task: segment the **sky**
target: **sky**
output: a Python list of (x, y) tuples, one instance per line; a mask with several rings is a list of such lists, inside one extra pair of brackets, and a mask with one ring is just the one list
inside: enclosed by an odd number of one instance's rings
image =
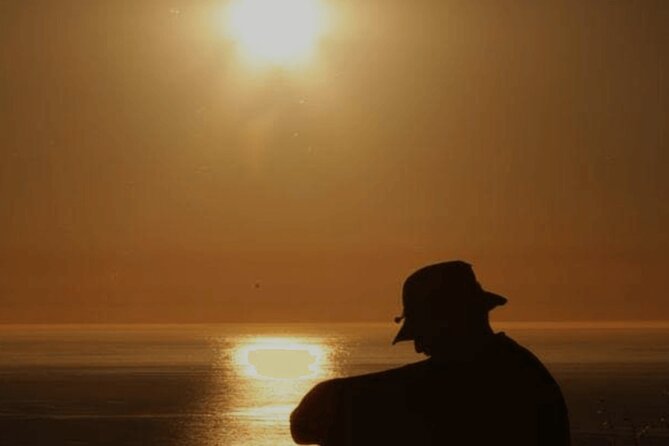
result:
[(666, 277), (669, 270), (669, 76), (669, 1), (452, 0), (335, 0), (327, 1), (331, 22), (307, 61), (288, 66), (250, 64), (226, 28), (227, 1), (79, 0), (0, 0), (0, 323), (389, 321), (399, 313), (402, 280), (421, 265), (458, 258), (471, 262), (483, 287), (508, 297), (510, 303), (494, 312), (494, 319), (516, 321), (669, 320)]

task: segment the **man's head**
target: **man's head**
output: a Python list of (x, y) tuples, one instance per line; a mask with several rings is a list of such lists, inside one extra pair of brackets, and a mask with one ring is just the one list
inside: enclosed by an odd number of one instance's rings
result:
[(403, 316), (396, 318), (397, 322), (405, 320), (393, 343), (413, 339), (417, 351), (432, 355), (441, 351), (449, 351), (475, 343), (491, 332), (488, 322), (488, 312), (495, 307), (506, 303), (506, 298), (484, 290), (477, 281), (471, 266), (464, 261), (449, 261), (424, 267), (411, 274), (404, 283), (402, 297), (404, 309)]

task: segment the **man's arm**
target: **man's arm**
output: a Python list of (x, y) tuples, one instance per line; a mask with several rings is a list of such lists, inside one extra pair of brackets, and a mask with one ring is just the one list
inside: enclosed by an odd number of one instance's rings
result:
[(299, 444), (317, 444), (322, 445), (326, 443), (328, 436), (335, 421), (339, 399), (339, 387), (337, 379), (321, 383), (315, 386), (311, 391), (307, 393), (298, 406), (292, 413), (290, 418), (291, 434), (295, 442)]

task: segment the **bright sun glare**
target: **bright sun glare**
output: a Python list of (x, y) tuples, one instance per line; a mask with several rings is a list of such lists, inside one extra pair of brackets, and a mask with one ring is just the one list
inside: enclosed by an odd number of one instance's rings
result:
[(301, 342), (297, 340), (278, 338), (265, 338), (255, 340), (239, 347), (236, 352), (236, 363), (243, 368), (245, 375), (256, 378), (283, 379), (297, 379), (312, 378), (319, 375), (322, 371), (327, 354), (326, 348), (320, 345)]
[(320, 0), (232, 0), (228, 14), (228, 28), (233, 38), (238, 44), (244, 56), (254, 62), (266, 63), (278, 65), (288, 65), (298, 63), (308, 58), (312, 53), (325, 28), (325, 8)]

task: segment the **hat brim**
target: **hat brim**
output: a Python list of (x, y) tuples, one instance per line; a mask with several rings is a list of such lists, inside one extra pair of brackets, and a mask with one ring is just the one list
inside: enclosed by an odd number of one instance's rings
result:
[(504, 305), (507, 303), (508, 299), (500, 295), (487, 291), (483, 291), (484, 297), (485, 297), (486, 309), (489, 311), (495, 308), (495, 307)]
[(404, 319), (404, 322), (393, 341), (392, 342), (392, 346), (399, 342), (403, 341), (414, 340), (414, 331), (407, 319)]
[[(393, 338), (392, 345), (393, 345), (399, 342), (413, 340), (415, 339), (415, 330), (411, 321), (407, 318), (403, 318), (403, 323), (394, 339)], [(485, 299), (485, 306), (487, 312), (497, 307), (507, 303), (508, 299), (500, 295), (486, 291), (482, 291)]]

